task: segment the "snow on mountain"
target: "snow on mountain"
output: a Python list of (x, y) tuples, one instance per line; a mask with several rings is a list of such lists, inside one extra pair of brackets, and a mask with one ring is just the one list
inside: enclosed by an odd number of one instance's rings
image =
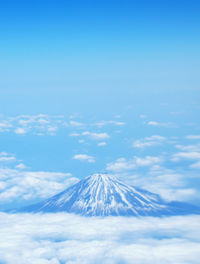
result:
[(40, 203), (28, 207), (22, 210), (28, 212), (59, 212), (64, 211), (64, 212), (80, 214), (86, 216), (106, 216), (110, 215), (119, 216), (157, 216), (190, 214), (195, 213), (199, 214), (200, 210), (194, 206), (180, 202), (174, 202), (168, 203), (163, 200), (159, 195), (134, 187), (125, 184), (113, 176), (108, 174), (94, 174), (81, 180), (76, 184), (68, 188), (62, 192)]

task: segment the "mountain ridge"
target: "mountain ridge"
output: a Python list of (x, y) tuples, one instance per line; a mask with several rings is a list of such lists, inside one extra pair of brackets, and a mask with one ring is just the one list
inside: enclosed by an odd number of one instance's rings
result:
[(42, 212), (46, 213), (65, 212), (79, 214), (85, 216), (110, 216), (108, 215), (117, 216), (164, 216), (175, 215), (196, 214), (200, 214), (200, 210), (198, 207), (185, 203), (176, 201), (170, 202), (165, 201), (157, 194), (123, 183), (112, 175), (108, 174), (102, 174), (96, 173), (81, 180), (77, 183), (69, 187), (65, 190), (44, 201), (27, 207), (21, 210), (27, 212)]

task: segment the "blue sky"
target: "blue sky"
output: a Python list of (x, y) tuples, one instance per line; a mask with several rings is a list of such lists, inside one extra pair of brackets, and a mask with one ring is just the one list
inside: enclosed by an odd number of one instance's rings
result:
[[(2, 170), (2, 197), (0, 202), (3, 209), (17, 206), (47, 197), (63, 189), (71, 183), (92, 173), (107, 170), (128, 182), (161, 194), (166, 198), (199, 202), (200, 135), (199, 116), (200, 105), (199, 70), (200, 66), (199, 1), (110, 1), (1, 1), (0, 16), (0, 75), (0, 135), (1, 147), (0, 166)], [(37, 189), (39, 184), (44, 188), (43, 192)], [(30, 185), (25, 189), (24, 179)], [(65, 179), (67, 173), (69, 179), (69, 183)]]
[(200, 67), (200, 2), (193, 0), (129, 0), (75, 0), (71, 1), (51, 0), (34, 0), (24, 1), (0, 0), (0, 7), (0, 234), (0, 263), (47, 263), (51, 264), (68, 263), (85, 264), (96, 263), (114, 264), (151, 263), (199, 263), (200, 255), (199, 215), (195, 215), (158, 218), (146, 217), (137, 218), (129, 217), (85, 218), (81, 216), (64, 213), (39, 215), (29, 214), (5, 213), (11, 209), (16, 209), (48, 198), (92, 173), (105, 171), (114, 175), (124, 182), (159, 194), (168, 201), (175, 200), (190, 202), (199, 205), (200, 199), (200, 180), (199, 176), (200, 162), (200, 81), (199, 77)]

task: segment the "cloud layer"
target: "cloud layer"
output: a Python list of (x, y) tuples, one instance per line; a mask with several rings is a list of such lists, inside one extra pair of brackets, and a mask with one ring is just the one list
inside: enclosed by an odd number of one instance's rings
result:
[(92, 156), (90, 156), (86, 154), (77, 154), (73, 156), (73, 159), (81, 161), (86, 161), (90, 163), (94, 163), (95, 162), (95, 158)]
[(122, 172), (127, 171), (138, 168), (139, 167), (146, 167), (151, 166), (155, 164), (158, 164), (162, 162), (162, 158), (161, 157), (147, 156), (143, 158), (142, 158), (135, 156), (132, 159), (128, 160), (124, 159), (126, 158), (121, 158), (117, 159), (114, 163), (110, 163), (108, 164), (106, 169), (109, 171), (116, 172)]
[(165, 137), (158, 135), (154, 135), (150, 137), (145, 137), (144, 139), (136, 140), (133, 142), (133, 147), (138, 148), (143, 148), (148, 147), (155, 146), (163, 144), (163, 143), (166, 139)]
[(55, 214), (36, 215), (26, 214), (10, 214), (0, 213), (0, 220), (1, 231), (0, 242), (0, 262), (10, 264), (18, 263), (23, 264), (35, 263), (40, 264), (92, 264), (96, 263), (115, 264), (124, 263), (130, 264), (135, 263), (144, 264), (159, 263), (166, 264), (173, 263), (198, 264), (200, 256), (200, 216), (193, 216), (162, 218), (129, 218), (119, 217), (97, 218), (86, 218), (63, 213)]
[(70, 185), (77, 182), (79, 180), (73, 177), (70, 173), (51, 172), (35, 171), (23, 171), (5, 168), (0, 168), (0, 204), (1, 208), (5, 208), (7, 206), (13, 209), (17, 206), (23, 207), (24, 204), (29, 204), (39, 200), (47, 198), (61, 191), (66, 188)]

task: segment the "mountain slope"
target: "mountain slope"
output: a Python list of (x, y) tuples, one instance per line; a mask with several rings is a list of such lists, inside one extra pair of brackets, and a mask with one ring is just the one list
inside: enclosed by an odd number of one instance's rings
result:
[(161, 199), (160, 196), (141, 189), (130, 186), (123, 183), (111, 175), (105, 174), (96, 174), (89, 176), (62, 192), (40, 203), (27, 207), (22, 211), (31, 212), (59, 212), (64, 211), (70, 213), (80, 214), (86, 216), (106, 216), (111, 215), (132, 216), (158, 216), (200, 213), (200, 210), (194, 206), (179, 202), (168, 203)]

